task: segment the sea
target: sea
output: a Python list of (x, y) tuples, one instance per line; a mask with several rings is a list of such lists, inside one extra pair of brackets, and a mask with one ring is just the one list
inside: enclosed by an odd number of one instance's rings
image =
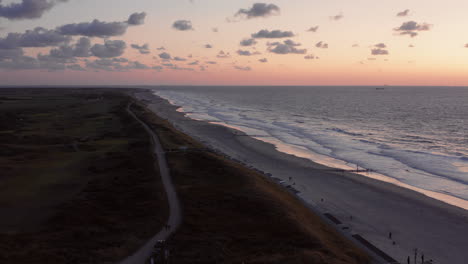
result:
[(329, 86), (298, 87), (292, 86), (186, 86), (156, 87), (153, 93), (168, 100), (191, 118), (233, 127), (259, 139), (274, 144), (279, 151), (310, 159), (315, 162), (336, 168), (368, 170), (405, 186), (453, 197), (468, 202), (468, 87), (462, 87)]

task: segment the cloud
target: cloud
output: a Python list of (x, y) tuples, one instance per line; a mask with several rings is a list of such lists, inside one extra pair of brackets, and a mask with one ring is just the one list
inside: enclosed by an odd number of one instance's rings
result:
[(47, 11), (54, 7), (57, 3), (62, 2), (66, 2), (66, 0), (61, 0), (57, 1), (51, 0), (23, 0), (19, 3), (12, 3), (8, 5), (4, 5), (0, 4), (0, 17), (6, 18), (10, 20), (31, 19), (40, 18)]
[(300, 43), (297, 43), (291, 40), (285, 40), (287, 41), (283, 41), (283, 43), (279, 42), (270, 43), (266, 44), (269, 46), (268, 50), (273, 53), (280, 54), (305, 54), (307, 51), (307, 49), (301, 49), (295, 48), (301, 45)]
[(176, 58), (175, 56), (173, 60), (178, 61), (186, 61), (187, 59), (179, 57), (176, 56)]
[(140, 54), (148, 54), (150, 53), (149, 46), (148, 44), (140, 45), (142, 46), (135, 44), (131, 44), (131, 47), (134, 49), (138, 50)]
[(463, 46), (466, 48), (468, 48), (468, 43)]
[(199, 63), (198, 59), (197, 61), (193, 61), (193, 62), (186, 64), (189, 65), (198, 65)]
[(359, 44), (353, 44), (352, 47), (359, 47)]
[(120, 36), (126, 33), (127, 28), (128, 24), (124, 22), (103, 22), (96, 19), (91, 22), (76, 23), (63, 25), (57, 28), (58, 32), (63, 35), (78, 36), (96, 37), (105, 38), (115, 36)]
[(204, 47), (210, 49), (208, 48), (212, 48), (214, 47), (210, 44), (205, 44)]
[(428, 31), (431, 29), (432, 25), (427, 23), (424, 23), (420, 24), (414, 21), (408, 21), (403, 23), (400, 27), (394, 29), (394, 31), (398, 32), (400, 36), (401, 35), (408, 35), (412, 37), (414, 37), (418, 35), (418, 31)]
[(33, 30), (28, 30), (23, 33), (10, 33), (4, 38), (0, 38), (0, 48), (7, 49), (11, 48), (12, 49), (20, 47), (42, 47), (57, 46), (68, 42), (72, 39), (68, 36), (64, 36), (53, 30), (48, 30), (41, 27), (37, 27)]
[(317, 32), (317, 31), (319, 28), (319, 26), (314, 26), (316, 27), (311, 27), (306, 31), (311, 32)]
[(215, 61), (207, 61), (204, 63), (215, 65), (213, 64), (217, 64), (217, 62)]
[(252, 46), (258, 43), (256, 41), (254, 38), (250, 38), (248, 39), (244, 39), (240, 41), (240, 45), (243, 46)]
[(14, 49), (0, 49), (0, 61), (2, 61), (8, 59), (15, 59), (20, 57), (23, 56), (23, 52), (24, 53), (22, 48), (16, 48)]
[(412, 48), (415, 47), (413, 44), (409, 44), (408, 47)]
[(77, 64), (70, 64), (72, 65), (67, 65), (67, 69), (73, 70), (76, 71), (86, 71), (81, 65)]
[(124, 52), (126, 47), (126, 43), (124, 41), (120, 40), (108, 40), (103, 44), (95, 44), (91, 49), (91, 53), (95, 56), (101, 58), (109, 58), (121, 56)]
[(383, 43), (377, 43), (379, 44), (375, 44), (373, 49), (371, 49), (371, 54), (374, 55), (388, 55), (389, 53), (387, 49), (386, 51), (387, 46)]
[(324, 41), (320, 41), (314, 45), (316, 46), (314, 47), (326, 49), (328, 48), (328, 44), (323, 42)]
[(161, 53), (160, 52), (159, 57), (162, 59), (167, 60), (171, 59), (171, 55), (169, 53), (165, 52)]
[(319, 58), (311, 54), (309, 55), (304, 56), (304, 59), (309, 60), (317, 59)]
[(345, 16), (341, 13), (333, 16), (330, 16), (330, 19), (334, 21), (342, 20), (341, 19)]
[(260, 54), (259, 52), (251, 52), (247, 50), (237, 50), (237, 52), (236, 53), (241, 56), (250, 56)]
[(131, 25), (140, 25), (144, 24), (146, 16), (146, 13), (144, 12), (140, 12), (142, 13), (134, 13), (130, 15), (128, 20), (127, 21), (128, 24)]
[(253, 69), (249, 66), (244, 67), (240, 66), (234, 66), (234, 70), (235, 69), (242, 71), (250, 71)]
[(191, 21), (187, 20), (178, 20), (173, 23), (172, 27), (177, 30), (184, 31), (190, 30), (194, 30), (192, 26), (192, 25)]
[(162, 47), (157, 48), (157, 50), (165, 50), (165, 47), (161, 46)]
[(280, 8), (274, 4), (258, 3), (254, 3), (252, 7), (248, 9), (241, 9), (235, 14), (236, 18), (237, 16), (244, 17), (248, 19), (256, 18), (261, 17), (266, 17), (274, 15), (279, 15), (280, 11)]
[(213, 29), (212, 27), (212, 32), (217, 33), (219, 32), (219, 29), (215, 27)]
[(401, 17), (405, 17), (409, 15), (410, 10), (408, 9), (405, 10), (400, 12), (398, 12), (396, 16)]
[(20, 57), (9, 60), (0, 61), (0, 67), (1, 69), (10, 70), (21, 70), (32, 69), (36, 69), (40, 67), (40, 65), (37, 59), (32, 57), (26, 56), (20, 56)]
[(265, 63), (269, 61), (265, 58), (260, 59), (258, 61), (262, 63)]
[(273, 31), (266, 30), (264, 29), (265, 30), (260, 30), (259, 32), (252, 34), (251, 33), (252, 38), (280, 38), (293, 37), (294, 35), (294, 33), (290, 31), (273, 30)]
[(91, 43), (89, 39), (84, 37), (83, 37), (78, 40), (76, 44), (72, 46), (66, 45), (61, 46), (57, 48), (51, 49), (49, 52), (49, 56), (53, 58), (61, 59), (65, 59), (72, 60), (76, 57), (87, 57), (91, 56), (90, 47), (91, 49)]
[(221, 52), (220, 50), (216, 57), (219, 58), (229, 58), (230, 56), (230, 54), (229, 53), (225, 53), (225, 52), (221, 50)]
[(379, 48), (386, 48), (386, 45), (383, 43), (377, 43), (379, 44), (375, 44), (374, 47)]

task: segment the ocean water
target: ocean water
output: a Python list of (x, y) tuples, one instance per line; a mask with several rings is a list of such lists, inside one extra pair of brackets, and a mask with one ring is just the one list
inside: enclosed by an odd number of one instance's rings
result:
[(331, 166), (351, 169), (357, 166), (374, 171), (404, 184), (418, 188), (459, 198), (468, 202), (468, 88), (457, 87), (369, 87), (211, 87), (159, 87), (154, 90), (155, 94), (167, 99), (172, 103), (178, 106), (191, 118), (219, 123), (237, 128), (260, 139), (275, 144), (281, 150)]

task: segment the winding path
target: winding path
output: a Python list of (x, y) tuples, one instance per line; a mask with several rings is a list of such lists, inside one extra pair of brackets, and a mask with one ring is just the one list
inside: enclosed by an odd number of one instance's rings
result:
[(141, 124), (151, 137), (153, 147), (153, 151), (156, 156), (160, 171), (162, 182), (165, 189), (170, 209), (168, 223), (171, 226), (167, 230), (164, 228), (149, 240), (139, 249), (135, 253), (119, 262), (119, 264), (143, 264), (150, 257), (153, 247), (158, 240), (165, 240), (177, 229), (181, 222), (181, 210), (179, 201), (173, 184), (169, 172), (164, 150), (157, 135), (153, 132), (149, 126), (140, 119), (131, 111), (130, 107), (132, 103), (127, 106), (127, 112)]

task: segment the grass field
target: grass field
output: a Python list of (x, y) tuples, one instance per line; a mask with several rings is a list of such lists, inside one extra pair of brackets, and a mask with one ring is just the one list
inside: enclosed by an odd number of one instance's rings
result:
[[(167, 154), (168, 162), (183, 208), (183, 224), (169, 241), (171, 252), (171, 263), (321, 263), (336, 264), (352, 263), (361, 264), (370, 262), (368, 256), (323, 223), (321, 219), (304, 206), (292, 195), (262, 175), (221, 156), (210, 152), (173, 152)], [(135, 109), (139, 116), (150, 121), (153, 128), (157, 133), (165, 149), (176, 149), (180, 147), (203, 148), (200, 144), (175, 129), (166, 121), (154, 115), (140, 106)]]
[(112, 263), (124, 258), (160, 229), (167, 216), (167, 204), (157, 171), (153, 165), (153, 159), (149, 146), (150, 142), (147, 134), (124, 110), (130, 99), (122, 93), (109, 90), (89, 89), (1, 89), (0, 95), (0, 195), (0, 263)]

